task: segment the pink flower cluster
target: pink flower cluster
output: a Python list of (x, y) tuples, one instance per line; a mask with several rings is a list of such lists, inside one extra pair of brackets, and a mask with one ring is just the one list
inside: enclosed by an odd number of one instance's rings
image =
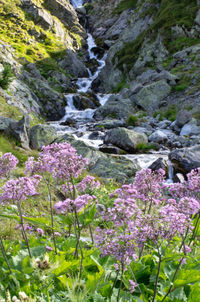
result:
[(91, 176), (92, 175), (87, 175), (86, 177), (82, 179), (82, 181), (75, 187), (80, 191), (78, 192), (83, 192), (87, 189), (92, 189), (99, 188), (100, 186), (100, 182), (95, 180), (95, 177)]
[(70, 213), (74, 212), (76, 210), (77, 212), (81, 211), (84, 207), (88, 206), (94, 202), (95, 200), (95, 196), (91, 196), (87, 194), (79, 196), (74, 200), (67, 198), (66, 200), (57, 202), (54, 206), (55, 211), (59, 214), (63, 214)]
[(1, 158), (0, 156), (0, 177), (4, 177), (8, 178), (10, 174), (11, 171), (17, 166), (18, 162), (18, 160), (13, 154), (9, 153), (5, 153)]
[(87, 160), (76, 154), (76, 150), (72, 146), (67, 143), (55, 143), (48, 146), (43, 147), (39, 157), (36, 162), (33, 157), (29, 158), (25, 165), (26, 166), (25, 173), (30, 173), (31, 175), (35, 173), (39, 173), (43, 174), (48, 171), (56, 180), (69, 181), (72, 177), (77, 178), (81, 174), (87, 163)]
[[(98, 227), (96, 231), (96, 242), (101, 251), (103, 256), (107, 255), (111, 255), (117, 260), (122, 263), (127, 264), (132, 260), (137, 259), (137, 253), (146, 242), (150, 243), (151, 241), (159, 247), (165, 241), (171, 242), (176, 235), (182, 235), (192, 230), (192, 216), (198, 213), (200, 209), (200, 200), (193, 197), (199, 192), (200, 174), (200, 169), (196, 171), (191, 172), (181, 191), (179, 189), (179, 185), (170, 185), (169, 192), (174, 196), (165, 195), (166, 185), (163, 186), (164, 178), (164, 171), (161, 170), (154, 172), (149, 169), (136, 172), (135, 183), (128, 185), (123, 185), (122, 188), (116, 190), (114, 194), (111, 194), (111, 198), (115, 197), (113, 208), (108, 208), (106, 212), (102, 215), (102, 219), (109, 227), (102, 228)], [(187, 197), (184, 193), (193, 192)]]
[(27, 177), (21, 177), (17, 179), (13, 179), (6, 182), (6, 183), (2, 188), (3, 193), (0, 196), (0, 202), (6, 203), (5, 202), (13, 201), (20, 202), (26, 200), (28, 196), (33, 196), (38, 194), (36, 190), (36, 188), (39, 183), (41, 179), (41, 176), (37, 175), (33, 175), (35, 176), (29, 178)]

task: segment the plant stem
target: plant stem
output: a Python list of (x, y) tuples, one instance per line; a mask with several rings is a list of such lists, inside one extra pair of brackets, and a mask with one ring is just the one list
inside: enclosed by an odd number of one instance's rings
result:
[(108, 295), (109, 298), (111, 298), (113, 290), (113, 288), (114, 288), (119, 274), (119, 270), (118, 269), (116, 277), (114, 281), (111, 289), (109, 294)]
[(117, 302), (119, 302), (121, 289), (122, 285), (123, 274), (124, 270), (124, 264), (122, 261), (121, 266), (122, 264), (121, 277), (120, 284), (117, 297)]
[(93, 244), (94, 244), (94, 240), (91, 226), (89, 223), (89, 230), (92, 243)]
[[(182, 257), (180, 260), (180, 261), (177, 267), (173, 277), (172, 280), (171, 284), (166, 294), (162, 300), (161, 302), (163, 302), (170, 293), (173, 287), (173, 284), (175, 280), (177, 274), (182, 264), (182, 262), (184, 258)], [(188, 245), (189, 246), (190, 246), (192, 242), (195, 238), (196, 234), (196, 230), (197, 230), (200, 218), (200, 213), (199, 216), (195, 225), (192, 236)], [(185, 236), (184, 240), (184, 242), (186, 238)]]
[(47, 188), (48, 188), (48, 192), (50, 204), (51, 221), (52, 234), (53, 238), (55, 253), (56, 255), (57, 253), (57, 249), (55, 236), (54, 231), (54, 223), (53, 212), (53, 208), (52, 199), (50, 187), (49, 181), (46, 180)]
[(12, 272), (8, 261), (5, 249), (2, 238), (0, 235), (0, 243), (2, 252), (4, 259), (5, 260), (9, 270), (10, 274), (12, 274)]
[(21, 204), (19, 200), (17, 204), (17, 205), (19, 213), (21, 224), (23, 237), (24, 237), (27, 247), (30, 258), (32, 258), (32, 257), (29, 244), (28, 239), (24, 228), (23, 215), (22, 217)]
[(130, 270), (133, 278), (136, 283), (138, 284), (138, 286), (137, 286), (142, 296), (142, 298), (143, 302), (145, 302), (143, 293), (142, 292), (139, 285), (137, 282), (135, 275), (131, 267), (131, 265), (129, 265)]
[(156, 278), (154, 289), (154, 294), (152, 302), (154, 302), (156, 297), (157, 291), (158, 282), (159, 278), (160, 271), (162, 258), (161, 259), (161, 255), (158, 249), (159, 259), (159, 261), (157, 273)]
[(80, 241), (80, 233), (81, 235), (80, 229), (80, 225), (77, 210), (76, 212), (76, 207), (75, 209), (75, 218), (77, 223), (78, 229), (77, 244), (76, 249), (76, 251), (78, 246), (79, 246), (81, 255), (80, 266), (79, 277), (79, 281), (81, 278), (83, 265), (83, 261), (84, 257), (82, 247)]

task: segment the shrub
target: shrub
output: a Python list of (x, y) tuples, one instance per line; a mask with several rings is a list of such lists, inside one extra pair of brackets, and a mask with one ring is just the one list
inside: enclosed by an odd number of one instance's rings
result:
[(126, 123), (130, 126), (136, 126), (138, 123), (138, 117), (133, 115), (130, 115), (127, 119)]
[(4, 70), (3, 71), (2, 76), (0, 80), (0, 88), (1, 86), (4, 90), (8, 89), (9, 85), (11, 82), (14, 75), (14, 74), (11, 67), (9, 63), (3, 63)]

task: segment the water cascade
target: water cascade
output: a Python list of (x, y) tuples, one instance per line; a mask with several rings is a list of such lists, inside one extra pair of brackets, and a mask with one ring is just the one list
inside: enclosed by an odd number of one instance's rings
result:
[[(71, 133), (75, 138), (83, 141), (89, 146), (95, 147), (97, 150), (103, 143), (104, 131), (100, 137), (91, 138), (92, 131), (90, 130), (95, 122), (93, 119), (94, 113), (96, 109), (89, 108), (84, 110), (79, 110), (75, 107), (74, 102), (75, 97), (91, 91), (91, 87), (92, 83), (98, 76), (100, 72), (105, 65), (106, 52), (100, 60), (98, 57), (99, 56), (92, 51), (97, 46), (94, 39), (90, 33), (87, 33), (87, 40), (89, 60), (95, 59), (97, 61), (98, 67), (94, 74), (88, 68), (88, 77), (82, 78), (78, 78), (76, 82), (78, 88), (76, 93), (71, 93), (65, 95), (66, 100), (65, 115), (60, 121), (51, 123), (55, 128), (60, 136), (66, 133)], [(155, 161), (161, 156), (167, 164), (169, 173), (167, 182), (171, 183), (173, 178), (173, 169), (172, 165), (168, 160), (168, 153), (155, 152), (151, 154), (131, 154), (123, 155), (127, 158), (135, 162), (142, 168), (147, 168)], [(102, 106), (106, 103), (111, 94), (96, 94), (100, 104)], [(75, 9), (82, 6), (85, 0), (70, 0)], [(66, 121), (73, 121), (67, 125)]]

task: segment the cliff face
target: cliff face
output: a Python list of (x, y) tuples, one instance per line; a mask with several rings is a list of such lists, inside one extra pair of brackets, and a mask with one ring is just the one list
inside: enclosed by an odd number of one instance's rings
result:
[[(197, 108), (197, 99), (200, 97), (198, 93), (200, 86), (199, 70), (200, 64), (199, 49), (200, 51), (200, 1), (192, 0), (185, 0), (181, 1), (175, 0), (137, 0), (103, 1), (93, 1), (90, 7), (90, 26), (98, 42), (109, 48), (105, 67), (102, 71), (99, 77), (93, 85), (94, 89), (107, 92), (112, 91), (119, 92), (126, 87), (129, 98), (134, 87), (139, 84), (146, 86), (160, 80), (164, 80), (171, 86), (172, 91), (167, 99), (165, 98), (165, 102), (170, 105), (175, 103), (179, 107), (195, 106)], [(158, 105), (162, 108), (162, 103)]]
[[(86, 32), (80, 24), (76, 12), (68, 0), (0, 0), (0, 66), (1, 78), (3, 82), (0, 89), (1, 99), (9, 105), (18, 108), (24, 113), (28, 112), (34, 119), (42, 116), (55, 120), (60, 118), (63, 114), (65, 103), (62, 93), (73, 90), (74, 86), (71, 80), (75, 77), (81, 74), (87, 74), (87, 69), (80, 60), (79, 54), (82, 55), (82, 49), (85, 44)], [(74, 63), (79, 69), (75, 72), (70, 66)], [(10, 110), (7, 110), (4, 115), (11, 115)]]

